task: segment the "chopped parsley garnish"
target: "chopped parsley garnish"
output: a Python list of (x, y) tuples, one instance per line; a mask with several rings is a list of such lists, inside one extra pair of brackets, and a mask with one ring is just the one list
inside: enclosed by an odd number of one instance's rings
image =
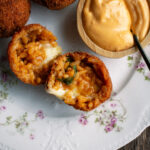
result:
[(77, 71), (77, 67), (75, 66), (73, 66), (74, 73), (73, 77), (64, 78), (60, 79), (56, 79), (59, 80), (61, 82), (65, 83), (66, 85), (70, 85), (73, 81), (76, 75)]
[(73, 62), (73, 58), (69, 56), (65, 56), (67, 57), (67, 61), (65, 62), (71, 62), (69, 63)]

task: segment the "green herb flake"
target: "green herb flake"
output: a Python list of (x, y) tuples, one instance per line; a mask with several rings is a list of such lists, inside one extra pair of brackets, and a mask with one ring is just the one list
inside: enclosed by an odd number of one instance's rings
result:
[(95, 123), (99, 122), (99, 118), (96, 118), (95, 121)]
[(150, 81), (150, 78), (147, 76), (145, 76), (145, 80)]
[(128, 59), (129, 61), (134, 59), (133, 58), (132, 56), (128, 56)]
[(68, 77), (70, 78), (66, 78), (58, 79), (58, 80), (66, 84), (67, 85), (69, 85), (73, 82), (74, 78), (75, 77)]
[(75, 72), (73, 77), (63, 78), (61, 79), (57, 79), (57, 80), (66, 84), (66, 85), (70, 85), (73, 81), (76, 75), (77, 71), (77, 67), (75, 66), (73, 66), (74, 72)]
[(71, 62), (69, 63), (73, 62), (73, 58), (69, 56), (65, 56), (67, 57), (67, 61), (65, 62)]

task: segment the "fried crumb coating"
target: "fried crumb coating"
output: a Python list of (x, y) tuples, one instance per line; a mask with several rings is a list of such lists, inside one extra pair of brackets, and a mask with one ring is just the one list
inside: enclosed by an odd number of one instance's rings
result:
[(56, 38), (53, 34), (44, 27), (38, 24), (31, 24), (24, 27), (18, 32), (14, 35), (9, 45), (8, 50), (8, 54), (10, 66), (12, 70), (19, 79), (25, 83), (35, 85), (37, 85), (45, 83), (48, 74), (53, 61), (61, 52), (61, 48), (57, 45)]
[(56, 96), (61, 99), (67, 104), (72, 106), (77, 109), (85, 111), (89, 111), (95, 108), (105, 101), (111, 96), (112, 88), (112, 83), (108, 71), (106, 67), (102, 61), (96, 57), (82, 52), (76, 52), (72, 53), (68, 53), (64, 55), (62, 55), (57, 58), (52, 66), (52, 68), (47, 80), (46, 84), (46, 88), (47, 92)]
[(57, 10), (62, 9), (73, 3), (75, 0), (32, 0), (38, 3), (47, 7), (48, 8), (53, 10)]
[(14, 33), (22, 28), (28, 20), (30, 13), (30, 0), (0, 0), (0, 37), (8, 37), (14, 34)]

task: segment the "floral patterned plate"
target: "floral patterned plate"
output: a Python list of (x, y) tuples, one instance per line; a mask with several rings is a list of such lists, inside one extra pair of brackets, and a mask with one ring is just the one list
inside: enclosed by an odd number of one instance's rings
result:
[[(111, 98), (106, 102), (93, 111), (86, 113), (75, 110), (71, 107), (66, 105), (55, 97), (46, 93), (43, 86), (37, 87), (24, 84), (15, 77), (9, 68), (7, 57), (7, 46), (10, 39), (0, 39), (0, 52), (1, 50), (0, 59), (0, 150), (81, 150), (114, 150), (119, 148), (126, 144), (138, 136), (146, 127), (150, 125), (150, 73), (145, 64), (138, 53), (130, 56), (119, 59), (111, 59), (98, 56), (98, 57), (104, 61), (108, 68), (113, 82), (113, 93)], [(52, 11), (36, 4), (32, 4), (32, 10), (30, 19), (28, 23), (39, 23), (45, 26), (53, 32), (58, 38), (58, 42), (64, 50), (63, 52), (74, 51), (84, 51), (97, 56), (94, 52), (91, 52), (82, 41), (77, 31), (76, 24), (76, 10), (77, 2), (65, 9), (60, 11)], [(150, 47), (148, 46), (145, 50), (150, 57)]]

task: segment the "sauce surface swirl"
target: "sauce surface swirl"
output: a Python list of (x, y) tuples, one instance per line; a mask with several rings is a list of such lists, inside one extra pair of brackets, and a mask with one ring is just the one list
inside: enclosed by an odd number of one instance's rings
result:
[(147, 0), (86, 0), (83, 8), (82, 17), (83, 26), (86, 33), (91, 40), (100, 47), (107, 50), (112, 51), (121, 51), (130, 48), (134, 45), (133, 34), (132, 36), (131, 30), (137, 35), (141, 42), (144, 39), (148, 32), (150, 23), (149, 7), (148, 2)]

